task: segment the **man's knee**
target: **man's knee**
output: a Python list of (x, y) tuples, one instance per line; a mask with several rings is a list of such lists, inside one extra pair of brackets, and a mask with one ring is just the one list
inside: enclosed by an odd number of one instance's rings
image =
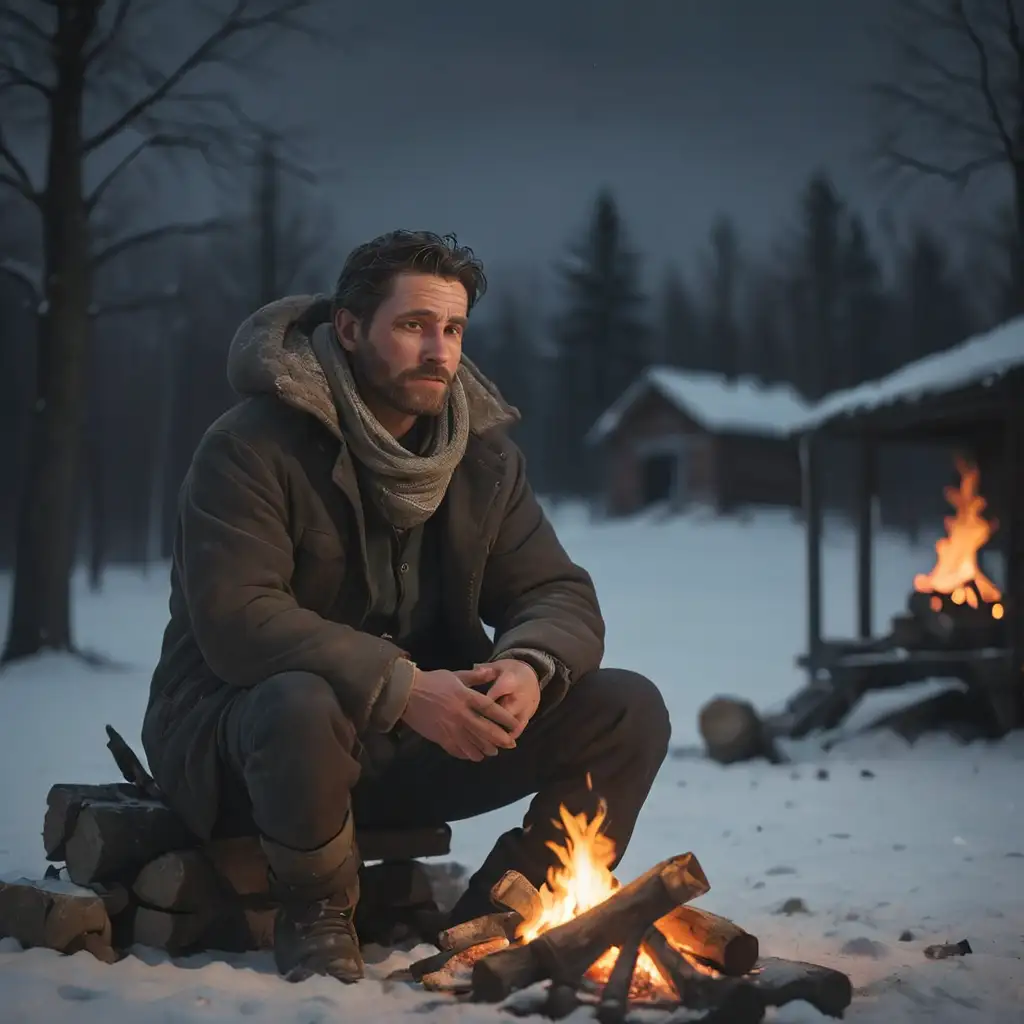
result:
[(633, 671), (614, 668), (601, 668), (579, 680), (580, 693), (597, 716), (614, 721), (614, 727), (625, 743), (635, 743), (639, 749), (647, 751), (660, 763), (667, 753), (671, 732), (670, 716), (660, 690), (649, 678)]
[(350, 746), (355, 732), (343, 714), (337, 698), (329, 684), (321, 677), (310, 672), (294, 671), (276, 674), (259, 683), (244, 695), (243, 728), (249, 749), (282, 743), (293, 750), (320, 744), (326, 740), (338, 739)]

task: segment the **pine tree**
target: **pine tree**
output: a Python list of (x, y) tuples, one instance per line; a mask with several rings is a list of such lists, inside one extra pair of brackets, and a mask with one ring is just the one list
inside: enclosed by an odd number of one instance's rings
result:
[(974, 325), (965, 288), (951, 264), (947, 247), (940, 238), (927, 228), (919, 226), (914, 231), (901, 268), (901, 334), (903, 338), (900, 363), (907, 362), (943, 350), (964, 340), (973, 332)]
[(837, 367), (836, 386), (846, 387), (884, 375), (891, 367), (886, 345), (889, 314), (889, 304), (880, 264), (872, 249), (865, 225), (859, 216), (851, 215), (842, 242), (841, 265), (842, 286), (836, 352), (843, 362)]
[(570, 258), (560, 267), (564, 296), (557, 329), (559, 390), (557, 398), (556, 434), (561, 450), (557, 460), (560, 488), (567, 493), (584, 494), (594, 486), (584, 455), (584, 436), (600, 416), (643, 370), (647, 360), (649, 332), (643, 318), (645, 298), (639, 286), (638, 257), (630, 246), (613, 196), (605, 190), (598, 196), (590, 222), (581, 242), (572, 248)]
[(732, 379), (739, 375), (741, 368), (741, 339), (739, 321), (739, 297), (741, 262), (738, 234), (730, 218), (721, 215), (713, 224), (710, 240), (710, 258), (708, 270), (709, 303), (708, 316), (708, 334), (710, 350), (710, 368)]
[(651, 361), (658, 364), (693, 370), (708, 370), (708, 353), (705, 348), (706, 340), (699, 310), (687, 284), (678, 268), (672, 265), (667, 272), (663, 281), (659, 300), (658, 323), (653, 338)]

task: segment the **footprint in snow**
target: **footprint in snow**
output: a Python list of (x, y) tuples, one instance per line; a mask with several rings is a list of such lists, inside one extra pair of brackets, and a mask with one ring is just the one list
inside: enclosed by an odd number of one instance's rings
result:
[(104, 993), (101, 991), (71, 984), (62, 984), (57, 987), (57, 994), (64, 1000), (76, 1002), (85, 1002), (95, 1000), (103, 997)]
[(764, 873), (769, 876), (793, 875), (797, 874), (796, 869), (788, 866), (777, 866), (769, 869)]

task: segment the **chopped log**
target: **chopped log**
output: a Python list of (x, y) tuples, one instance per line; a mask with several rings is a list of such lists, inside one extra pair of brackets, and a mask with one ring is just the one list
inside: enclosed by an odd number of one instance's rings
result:
[(689, 906), (680, 906), (655, 923), (658, 928), (675, 947), (703, 961), (727, 976), (742, 976), (752, 970), (759, 956), (759, 944), (757, 939), (729, 920), (702, 909)]
[(382, 861), (400, 861), (441, 856), (445, 856), (450, 853), (451, 829), (447, 824), (431, 827), (410, 829), (366, 830), (356, 829), (356, 840), (363, 862)]
[(185, 912), (199, 912), (206, 908), (224, 903), (224, 892), (213, 866), (201, 850), (191, 849), (166, 853), (147, 863), (140, 871), (131, 888), (138, 900), (152, 908)]
[(101, 897), (63, 882), (52, 880), (36, 881), (24, 879), (12, 882), (0, 882), (0, 936), (15, 938), (23, 947), (42, 947), (64, 953), (72, 953), (86, 947), (86, 938), (92, 936), (89, 944), (96, 949), (111, 948), (111, 926), (107, 910)]
[(499, 1002), (516, 990), (547, 978), (558, 984), (578, 985), (584, 973), (604, 951), (613, 946), (620, 946), (642, 927), (650, 927), (673, 907), (708, 892), (709, 884), (696, 858), (690, 853), (658, 864), (599, 904), (570, 921), (546, 932), (524, 945), (503, 950), (478, 962), (474, 968), (473, 983), (474, 996), (485, 1002)]
[(102, 899), (106, 908), (108, 915), (112, 920), (127, 910), (131, 901), (131, 896), (128, 889), (120, 883), (113, 883), (109, 886), (101, 883), (94, 883), (87, 888)]
[(704, 705), (699, 714), (698, 726), (709, 757), (718, 763), (730, 764), (762, 757), (772, 763), (780, 763), (782, 759), (769, 733), (753, 705), (746, 701), (727, 697), (717, 697)]
[(136, 909), (133, 926), (133, 939), (136, 944), (162, 950), (174, 955), (190, 952), (200, 947), (211, 925), (210, 917), (203, 914), (180, 913), (141, 906)]
[(229, 839), (215, 840), (202, 848), (217, 875), (238, 895), (243, 896), (269, 893), (268, 863), (257, 836), (244, 836)]
[(518, 912), (525, 923), (538, 918), (543, 910), (540, 894), (534, 885), (518, 871), (510, 870), (492, 887), (490, 894), (492, 901), (497, 905)]
[(662, 974), (675, 988), (681, 1005), (691, 1010), (717, 1010), (723, 1020), (735, 1024), (756, 1024), (763, 1019), (766, 1004), (759, 991), (746, 979), (713, 976), (702, 973), (686, 960), (683, 954), (674, 948), (655, 925), (645, 935), (643, 947), (651, 957)]
[(853, 990), (850, 978), (841, 972), (820, 965), (776, 958), (763, 958), (748, 979), (758, 991), (767, 1006), (780, 1006), (793, 1001), (806, 1001), (823, 1014), (837, 1018), (841, 1017), (852, 1001)]
[(622, 1024), (629, 1009), (629, 997), (634, 972), (646, 929), (645, 927), (638, 929), (623, 943), (602, 993), (597, 1010), (597, 1017), (601, 1024)]
[(522, 919), (515, 911), (498, 912), (473, 919), (444, 930), (438, 936), (439, 947), (443, 950), (458, 951), (488, 940), (500, 937), (512, 938)]
[(58, 784), (51, 787), (47, 797), (47, 808), (44, 820), (43, 835), (44, 850), (49, 861), (62, 861), (65, 857), (65, 842), (72, 832), (81, 806), (90, 801), (110, 802), (125, 799), (138, 799), (140, 795), (136, 788), (124, 783), (97, 785), (75, 784)]
[(472, 991), (472, 970), (475, 963), (483, 958), (509, 946), (509, 940), (503, 936), (490, 939), (452, 954), (440, 968), (421, 975), (419, 979), (425, 989), (432, 991), (442, 991), (454, 994), (463, 994)]
[(86, 802), (79, 809), (73, 830), (64, 845), (68, 874), (75, 883), (83, 885), (111, 880), (119, 880), (133, 875), (149, 861), (168, 851), (194, 845), (194, 841), (178, 817), (164, 804), (149, 800), (123, 800), (115, 802)]

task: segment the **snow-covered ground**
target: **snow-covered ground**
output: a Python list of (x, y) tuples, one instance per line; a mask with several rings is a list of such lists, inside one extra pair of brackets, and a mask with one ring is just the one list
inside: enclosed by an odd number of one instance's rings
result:
[[(737, 920), (759, 935), (764, 953), (825, 963), (850, 973), (858, 990), (848, 1020), (880, 1023), (1024, 1022), (1024, 798), (1024, 735), (997, 744), (962, 747), (938, 738), (911, 747), (877, 734), (842, 744), (826, 755), (809, 742), (794, 748), (792, 765), (716, 767), (682, 751), (665, 764), (619, 873), (625, 881), (664, 856), (693, 849), (713, 884), (702, 904)], [(764, 707), (786, 698), (802, 681), (792, 661), (804, 639), (803, 542), (801, 528), (783, 514), (742, 523), (693, 518), (595, 526), (568, 509), (556, 516), (565, 544), (595, 575), (609, 624), (608, 663), (636, 668), (660, 682), (672, 711), (675, 743), (684, 749), (697, 743), (696, 715), (703, 702), (720, 692), (741, 695)], [(110, 781), (117, 773), (104, 745), (103, 723), (110, 722), (135, 744), (166, 609), (166, 575), (116, 571), (101, 596), (76, 592), (76, 624), (80, 642), (115, 658), (123, 668), (98, 672), (60, 658), (45, 658), (0, 675), (0, 876), (40, 875), (44, 866), (39, 836), (48, 787), (56, 781)], [(85, 953), (66, 958), (0, 940), (0, 1022), (154, 1023), (183, 1021), (391, 1021), (424, 1018), (468, 1024), (501, 1019), (497, 1009), (446, 1004), (406, 986), (372, 980), (348, 990), (320, 978), (295, 987), (276, 979), (269, 956), (169, 958), (142, 948), (116, 966), (101, 965)], [(903, 603), (913, 573), (931, 567), (932, 551), (882, 537), (876, 579), (879, 625)], [(826, 555), (826, 625), (831, 633), (851, 632), (853, 622), (853, 538), (837, 526), (829, 531)], [(455, 827), (453, 858), (472, 866), (517, 807)], [(925, 960), (924, 945), (967, 938), (974, 955), (943, 961)], [(372, 955), (371, 973), (378, 979), (427, 950)], [(821, 1020), (806, 1004), (794, 1004), (775, 1015), (780, 1022)], [(807, 913), (778, 914), (784, 901), (802, 899)], [(0, 593), (0, 616), (6, 621), (5, 594)]]

